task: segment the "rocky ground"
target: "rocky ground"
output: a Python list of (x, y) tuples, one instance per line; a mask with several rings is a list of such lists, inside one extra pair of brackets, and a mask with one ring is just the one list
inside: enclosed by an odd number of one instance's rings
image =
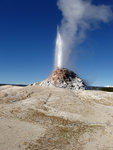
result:
[(0, 150), (113, 150), (113, 93), (104, 92), (100, 91), (77, 91), (65, 89), (58, 88), (42, 87), (38, 85), (33, 86), (20, 87), (16, 86), (0, 86)]

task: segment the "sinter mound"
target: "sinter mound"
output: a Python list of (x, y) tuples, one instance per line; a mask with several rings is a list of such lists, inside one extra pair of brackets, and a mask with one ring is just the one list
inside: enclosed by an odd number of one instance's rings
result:
[(38, 85), (42, 86), (46, 86), (55, 87), (64, 88), (76, 90), (83, 90), (87, 89), (87, 87), (83, 80), (78, 77), (77, 74), (76, 74), (72, 71), (69, 70), (65, 68), (59, 69), (58, 67), (57, 69), (53, 71), (51, 75), (45, 80), (39, 83), (41, 84)]

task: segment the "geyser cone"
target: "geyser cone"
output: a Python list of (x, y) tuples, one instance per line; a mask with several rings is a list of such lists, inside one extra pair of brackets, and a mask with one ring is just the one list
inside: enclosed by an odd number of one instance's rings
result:
[(47, 86), (54, 87), (65, 88), (75, 90), (83, 90), (87, 89), (87, 86), (86, 85), (82, 79), (78, 77), (78, 75), (74, 73), (75, 72), (69, 70), (65, 68), (59, 69), (61, 68), (57, 68), (57, 69), (53, 71), (51, 75), (45, 80), (40, 83), (39, 85), (42, 86)]

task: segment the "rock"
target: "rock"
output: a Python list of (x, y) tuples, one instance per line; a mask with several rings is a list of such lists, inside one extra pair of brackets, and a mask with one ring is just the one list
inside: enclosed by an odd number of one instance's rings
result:
[(75, 90), (86, 90), (87, 88), (87, 86), (81, 78), (79, 78), (77, 74), (76, 74), (72, 71), (65, 68), (59, 69), (58, 67), (57, 69), (53, 71), (51, 75), (45, 80), (39, 83), (41, 84), (38, 85), (43, 86), (48, 86), (52, 87), (65, 88)]

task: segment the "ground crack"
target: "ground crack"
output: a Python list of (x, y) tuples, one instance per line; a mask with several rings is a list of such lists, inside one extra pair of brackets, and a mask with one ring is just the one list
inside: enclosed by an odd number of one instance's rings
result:
[(49, 93), (48, 97), (47, 98), (44, 102), (44, 105), (47, 105), (48, 102), (52, 94), (53, 93)]

